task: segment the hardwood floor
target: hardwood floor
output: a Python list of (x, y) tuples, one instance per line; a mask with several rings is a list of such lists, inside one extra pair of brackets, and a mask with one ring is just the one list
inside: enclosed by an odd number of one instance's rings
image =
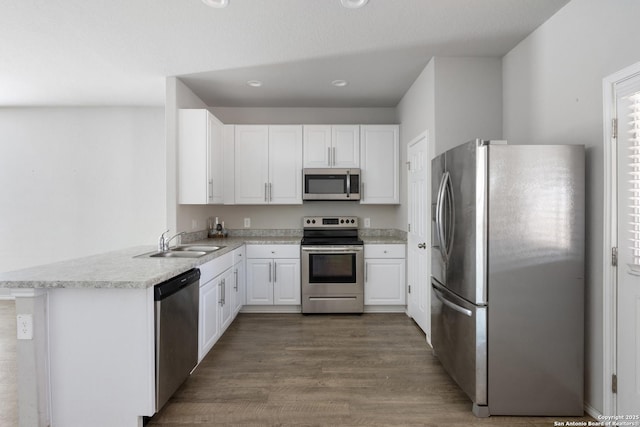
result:
[[(557, 421), (586, 421), (592, 418), (495, 417), (477, 419), (470, 413), (471, 403), (444, 371), (426, 344), (424, 335), (413, 322), (403, 314), (367, 314), (359, 316), (320, 315), (314, 316), (271, 314), (241, 314), (191, 376), (161, 411), (149, 420), (148, 426), (172, 427), (241, 425), (246, 426), (446, 426), (450, 427), (475, 426), (523, 426), (550, 427)], [(0, 426), (17, 426), (16, 347), (15, 304), (11, 301), (0, 301)]]
[(0, 426), (18, 426), (17, 408), (16, 343), (16, 332), (17, 328), (16, 321), (15, 305), (14, 301), (0, 300)]
[(465, 426), (495, 425), (512, 426), (553, 426), (554, 421), (578, 421), (592, 418), (493, 417), (479, 420), (470, 413), (471, 403), (444, 371), (427, 346), (424, 335), (413, 322), (403, 314), (367, 314), (359, 316), (320, 315), (314, 316), (270, 314), (241, 314), (196, 370), (163, 409), (150, 420), (149, 426), (218, 426), (222, 425), (321, 426)]

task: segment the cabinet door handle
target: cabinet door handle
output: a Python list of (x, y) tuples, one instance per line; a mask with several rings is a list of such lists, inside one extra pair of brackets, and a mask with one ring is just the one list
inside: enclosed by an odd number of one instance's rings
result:
[(213, 181), (211, 178), (208, 183), (209, 183), (209, 201), (212, 201), (213, 199)]
[(419, 249), (426, 249), (426, 242), (422, 243), (421, 243), (417, 245)]
[(267, 195), (267, 191), (268, 185), (265, 181), (264, 188), (264, 201), (267, 202), (268, 200)]
[(238, 292), (238, 269), (235, 269), (234, 272), (234, 280), (235, 278), (234, 287), (235, 291)]
[(273, 200), (272, 191), (272, 183), (269, 183), (269, 201), (272, 201)]
[(331, 151), (332, 151), (331, 147), (329, 147), (327, 148), (328, 152), (328, 166), (332, 166), (332, 155)]
[(277, 280), (277, 264), (274, 260), (273, 266), (274, 264), (274, 284)]
[(223, 294), (224, 284), (222, 279), (219, 283), (220, 291), (220, 296), (219, 303), (222, 307), (224, 305)]
[(333, 147), (333, 166), (337, 165), (336, 164), (336, 147)]
[(364, 276), (365, 282), (367, 282), (368, 272), (368, 263), (365, 263), (365, 267)]
[(364, 182), (361, 182), (360, 185), (360, 192), (361, 202), (364, 201), (365, 198), (364, 193), (364, 186), (365, 188)]
[(272, 264), (270, 261), (269, 266), (269, 278), (268, 280), (270, 284), (272, 281)]

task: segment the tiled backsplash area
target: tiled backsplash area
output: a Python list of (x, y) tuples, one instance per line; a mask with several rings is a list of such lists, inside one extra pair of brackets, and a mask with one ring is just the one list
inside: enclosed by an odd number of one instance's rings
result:
[[(301, 229), (227, 229), (228, 237), (268, 237), (272, 236), (283, 237), (298, 237), (302, 238), (303, 233)], [(371, 238), (382, 237), (395, 238), (401, 240), (406, 240), (406, 232), (398, 229), (359, 229), (359, 234), (361, 238)], [(189, 233), (182, 236), (182, 243), (186, 244), (206, 239), (208, 234), (207, 230), (198, 231)]]

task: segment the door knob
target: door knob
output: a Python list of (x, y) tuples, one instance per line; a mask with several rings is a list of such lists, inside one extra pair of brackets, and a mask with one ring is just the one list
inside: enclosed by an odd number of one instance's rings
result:
[(418, 247), (418, 248), (422, 249), (426, 249), (426, 243), (421, 243), (417, 245)]

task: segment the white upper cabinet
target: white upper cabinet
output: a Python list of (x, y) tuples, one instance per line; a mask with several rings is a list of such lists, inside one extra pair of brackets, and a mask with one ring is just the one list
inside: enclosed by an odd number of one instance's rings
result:
[(361, 179), (361, 204), (399, 204), (399, 125), (362, 125), (360, 129), (360, 157)]
[(269, 126), (269, 185), (268, 192), (269, 198), (268, 202), (272, 204), (302, 204), (302, 126), (288, 126)]
[(227, 166), (225, 171), (223, 157), (224, 125), (206, 109), (180, 109), (179, 113), (178, 132), (178, 199), (180, 204), (223, 204), (223, 178), (225, 173), (233, 173)]
[(298, 125), (288, 126), (236, 125), (235, 130), (235, 204), (302, 204), (302, 126)]
[(360, 125), (304, 125), (304, 132), (303, 167), (308, 168), (325, 168), (329, 167), (344, 168), (355, 168), (360, 167)]

